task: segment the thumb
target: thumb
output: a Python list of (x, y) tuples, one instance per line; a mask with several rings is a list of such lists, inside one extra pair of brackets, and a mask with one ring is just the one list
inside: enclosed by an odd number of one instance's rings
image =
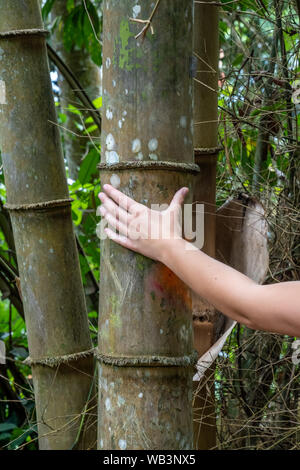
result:
[(190, 190), (186, 187), (183, 187), (176, 192), (172, 200), (170, 205), (170, 209), (174, 209), (180, 207), (183, 203), (185, 198), (189, 191)]

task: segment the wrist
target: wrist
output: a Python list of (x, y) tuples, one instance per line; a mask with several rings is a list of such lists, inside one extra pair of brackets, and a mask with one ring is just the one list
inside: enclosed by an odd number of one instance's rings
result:
[(174, 239), (166, 240), (166, 242), (163, 246), (160, 254), (159, 261), (164, 264), (171, 269), (172, 269), (173, 262), (174, 258), (178, 255), (178, 253), (182, 252), (185, 250), (185, 246), (187, 242), (184, 239), (180, 238), (178, 239)]

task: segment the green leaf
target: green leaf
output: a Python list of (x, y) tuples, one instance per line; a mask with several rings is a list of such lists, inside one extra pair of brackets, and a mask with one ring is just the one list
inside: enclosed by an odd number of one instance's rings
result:
[(80, 111), (74, 106), (71, 104), (69, 104), (68, 107), (68, 111), (72, 113), (77, 115), (81, 115)]
[(7, 422), (3, 422), (5, 423), (0, 423), (0, 431), (1, 433), (4, 432), (12, 430), (18, 427), (13, 423)]
[(94, 106), (98, 109), (102, 107), (102, 96), (98, 98), (97, 98), (94, 100), (93, 101)]
[(243, 59), (244, 55), (243, 53), (239, 54), (238, 54), (234, 60), (232, 64), (233, 67), (236, 67), (241, 64)]
[(70, 11), (75, 8), (75, 4), (74, 0), (67, 0), (67, 8), (68, 12), (72, 12)]
[(97, 165), (99, 161), (99, 154), (96, 149), (92, 149), (87, 155), (83, 161), (80, 167), (79, 175), (78, 176), (79, 181), (83, 184), (88, 183), (92, 174), (96, 172)]
[(93, 125), (91, 126), (90, 126), (84, 130), (84, 134), (90, 134), (99, 128), (98, 127), (97, 125)]
[(42, 9), (42, 14), (43, 20), (45, 20), (49, 14), (56, 0), (47, 0), (45, 4)]

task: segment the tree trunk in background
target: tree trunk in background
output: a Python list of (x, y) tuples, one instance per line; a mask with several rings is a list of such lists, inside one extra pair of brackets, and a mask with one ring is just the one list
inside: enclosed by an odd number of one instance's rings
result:
[[(195, 3), (194, 44), (194, 59), (196, 63), (194, 75), (194, 109), (195, 131), (194, 137), (195, 161), (200, 167), (200, 173), (195, 177), (194, 196), (194, 203), (204, 204), (204, 242), (203, 251), (210, 256), (215, 257), (215, 223), (216, 171), (218, 136), (217, 132), (218, 122), (218, 70), (219, 46), (218, 7), (212, 5)], [(196, 449), (210, 449), (216, 444), (216, 435), (214, 411), (214, 390), (213, 367), (206, 372), (206, 378), (199, 383), (194, 381), (194, 445)], [(217, 318), (214, 308), (197, 295), (193, 293), (193, 319), (195, 346), (200, 358), (215, 341), (215, 326)]]
[[(99, 332), (99, 420), (98, 444), (100, 449), (191, 449), (193, 445), (192, 404), (192, 366), (195, 355), (193, 351), (192, 308), (190, 291), (172, 272), (162, 265), (107, 240), (101, 243), (101, 266)], [(103, 127), (101, 175), (101, 183), (110, 182), (132, 198), (146, 205), (170, 203), (175, 191), (184, 186), (192, 187), (193, 173), (197, 168), (193, 163), (192, 83), (189, 68), (192, 51), (192, 0), (171, 0), (161, 2), (153, 19), (154, 35), (148, 33), (144, 40), (134, 38), (143, 25), (130, 22), (129, 17), (148, 18), (154, 6), (151, 0), (143, 1), (141, 9), (134, 0), (116, 1), (110, 0), (104, 2), (104, 26)]]
[[(56, 51), (63, 60), (76, 76), (84, 90), (92, 100), (99, 98), (101, 82), (100, 75), (100, 69), (91, 59), (89, 54), (83, 46), (81, 49), (74, 47), (70, 52), (65, 49), (63, 42), (63, 21), (68, 13), (66, 0), (56, 0), (52, 8), (52, 15), (53, 19), (59, 17), (61, 18), (57, 25), (54, 36), (54, 46)], [(61, 90), (61, 104), (62, 112), (67, 115), (67, 119), (64, 125), (66, 129), (64, 133), (64, 144), (65, 154), (68, 164), (70, 178), (77, 180), (79, 168), (82, 158), (86, 155), (88, 140), (86, 134), (82, 134), (81, 138), (77, 135), (81, 133), (76, 125), (76, 120), (78, 120), (78, 116), (67, 110), (69, 104), (82, 109), (82, 105), (76, 98), (73, 91), (59, 72), (58, 74), (58, 83)], [(87, 113), (83, 112), (83, 118), (89, 117)], [(100, 134), (97, 128), (96, 133)]]
[[(27, 327), (29, 348), (32, 365), (37, 415), (40, 449), (68, 449), (77, 444), (82, 448), (91, 446), (95, 437), (91, 427), (82, 426), (83, 411), (90, 395), (94, 370), (92, 355), (83, 356), (79, 354), (92, 348), (77, 252), (74, 238), (68, 189), (55, 114), (45, 41), (42, 33), (35, 30), (43, 28), (38, 0), (0, 2), (0, 23), (1, 63), (0, 78), (6, 90), (0, 109), (0, 127), (1, 147), (7, 195), (7, 207), (10, 211), (16, 248), (23, 302)], [(88, 430), (77, 439), (80, 428)], [(19, 30), (16, 35), (3, 33), (13, 30)], [(61, 356), (77, 353), (78, 356), (65, 358)]]

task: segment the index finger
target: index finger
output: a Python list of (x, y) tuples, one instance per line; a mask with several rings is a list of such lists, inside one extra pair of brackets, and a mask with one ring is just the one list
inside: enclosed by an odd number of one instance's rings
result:
[(112, 186), (106, 183), (103, 187), (104, 192), (119, 205), (119, 206), (128, 211), (132, 210), (135, 206), (135, 209), (139, 204), (134, 200), (124, 194)]

